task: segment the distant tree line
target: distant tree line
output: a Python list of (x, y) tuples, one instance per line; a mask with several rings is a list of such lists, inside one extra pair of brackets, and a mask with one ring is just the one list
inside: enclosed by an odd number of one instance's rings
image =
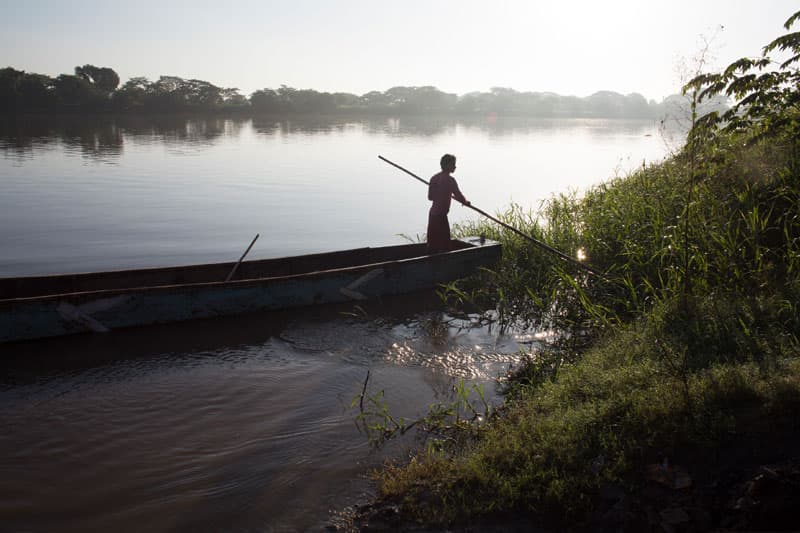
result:
[[(360, 95), (340, 92), (332, 93), (282, 86), (276, 89), (266, 88), (254, 92), (248, 98), (240, 94), (238, 89), (218, 87), (206, 81), (162, 75), (156, 82), (143, 77), (133, 77), (120, 86), (120, 78), (112, 68), (86, 65), (75, 67), (74, 74), (63, 74), (55, 78), (40, 74), (28, 73), (9, 67), (0, 70), (0, 111), (7, 114), (21, 112), (44, 112), (113, 113), (229, 112), (257, 114), (326, 114), (359, 113), (394, 115), (431, 114), (563, 117), (659, 118), (664, 116), (670, 103), (680, 97), (669, 97), (659, 104), (636, 93), (625, 95), (603, 90), (587, 97), (565, 96), (544, 92), (519, 92), (509, 88), (496, 87), (487, 92), (473, 92), (459, 96), (441, 91), (435, 87), (394, 87), (383, 92), (373, 91)], [(723, 98), (705, 105), (726, 107)]]

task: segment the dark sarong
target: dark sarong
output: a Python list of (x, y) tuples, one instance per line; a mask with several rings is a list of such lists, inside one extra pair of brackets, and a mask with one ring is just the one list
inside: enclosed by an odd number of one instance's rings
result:
[(451, 249), (450, 232), (449, 222), (446, 214), (437, 214), (429, 213), (429, 218), (427, 232), (427, 243), (430, 251), (447, 251)]

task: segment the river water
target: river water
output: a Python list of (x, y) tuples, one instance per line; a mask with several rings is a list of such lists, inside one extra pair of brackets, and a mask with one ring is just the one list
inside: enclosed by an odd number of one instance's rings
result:
[[(368, 303), (117, 331), (108, 334), (0, 345), (0, 529), (6, 531), (300, 531), (321, 529), (334, 511), (365, 500), (374, 490), (366, 475), (387, 457), (400, 458), (417, 443), (413, 436), (379, 450), (372, 449), (354, 422), (357, 412), (349, 407), (370, 371), (369, 392), (385, 391), (388, 407), (398, 416), (416, 417), (433, 402), (449, 402), (458, 379), (484, 386), (490, 401), (500, 401), (494, 381), (535, 345), (532, 335), (472, 326), (447, 316), (434, 294), (426, 293)], [(465, 195), (479, 208), (495, 213), (513, 202), (532, 208), (554, 193), (578, 190), (664, 156), (675, 145), (650, 121), (494, 119), (251, 119), (142, 118), (108, 119), (26, 117), (0, 124), (0, 276), (167, 265), (236, 260), (256, 233), (262, 235), (248, 257), (257, 258), (402, 242), (424, 232), (427, 206), (424, 187), (376, 158), (382, 155), (427, 178), (436, 171), (441, 153), (458, 155), (457, 177)], [(450, 221), (465, 220), (473, 212), (454, 206)]]
[[(371, 119), (213, 120), (169, 118), (149, 119), (25, 119), (0, 124), (0, 276), (228, 261), (237, 259), (257, 233), (261, 236), (248, 257), (259, 258), (404, 242), (402, 235), (413, 238), (425, 232), (428, 204), (425, 186), (378, 159), (380, 154), (427, 179), (438, 170), (440, 156), (447, 151), (458, 156), (457, 178), (464, 194), (478, 207), (492, 214), (514, 202), (533, 209), (554, 193), (580, 189), (664, 156), (671, 147), (654, 121), (505, 119), (461, 121), (449, 119)], [(454, 205), (450, 218), (453, 223), (475, 215), (471, 210)]]

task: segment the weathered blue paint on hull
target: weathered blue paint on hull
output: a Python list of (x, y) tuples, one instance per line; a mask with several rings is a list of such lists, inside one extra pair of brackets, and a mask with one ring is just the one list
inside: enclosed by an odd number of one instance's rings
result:
[(480, 244), (474, 239), (471, 247), (451, 252), (297, 275), (237, 281), (105, 290), (0, 300), (0, 342), (66, 335), (76, 333), (231, 315), (348, 301), (354, 298), (373, 298), (379, 296), (400, 294), (428, 288), (463, 277), (483, 266), (490, 265), (500, 257), (500, 244), (489, 241)]

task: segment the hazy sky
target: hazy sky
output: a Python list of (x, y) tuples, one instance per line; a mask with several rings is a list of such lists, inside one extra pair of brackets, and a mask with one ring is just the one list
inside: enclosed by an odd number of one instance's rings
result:
[(462, 94), (501, 86), (523, 91), (550, 91), (565, 95), (586, 96), (601, 89), (624, 93), (638, 92), (655, 101), (678, 91), (682, 80), (680, 64), (689, 64), (708, 39), (714, 67), (720, 68), (740, 57), (758, 55), (765, 44), (784, 32), (782, 25), (799, 7), (796, 0), (558, 0), (482, 1), (460, 0), (330, 1), (314, 0), (256, 1), (89, 0), (0, 0), (0, 66), (55, 76), (87, 63), (114, 68), (123, 81), (138, 75), (155, 81), (161, 74), (201, 79), (222, 87), (236, 87), (245, 95), (264, 87), (288, 86), (359, 94), (400, 85), (433, 85), (444, 91)]

